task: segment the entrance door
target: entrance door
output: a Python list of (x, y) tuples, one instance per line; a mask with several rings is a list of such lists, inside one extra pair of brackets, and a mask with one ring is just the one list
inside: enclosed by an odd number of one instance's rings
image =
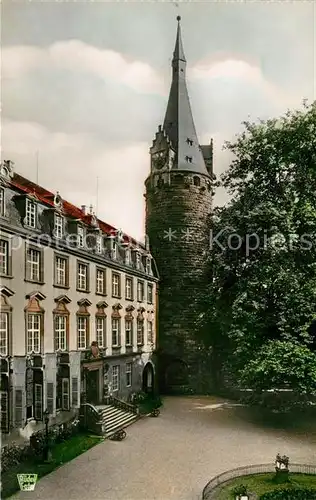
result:
[(91, 370), (86, 372), (86, 390), (87, 402), (93, 404), (99, 404), (99, 370)]

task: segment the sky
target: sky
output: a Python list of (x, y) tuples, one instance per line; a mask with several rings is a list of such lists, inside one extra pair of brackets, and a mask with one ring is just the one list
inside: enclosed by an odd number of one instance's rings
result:
[[(187, 61), (187, 80), (193, 114), (200, 144), (207, 144), (214, 139), (214, 172), (218, 177), (229, 165), (231, 158), (222, 148), (225, 140), (232, 140), (243, 128), (242, 121), (272, 118), (282, 115), (287, 109), (300, 108), (303, 99), (316, 100), (316, 3), (305, 1), (186, 2), (168, 2), (18, 1), (4, 0), (2, 4), (2, 65), (1, 69), (2, 97), (2, 158), (12, 160), (16, 172), (54, 192), (58, 190), (63, 198), (79, 206), (92, 204), (99, 218), (143, 241), (145, 207), (144, 182), (150, 171), (149, 149), (159, 124), (163, 122), (171, 80), (171, 62), (177, 27), (176, 16), (181, 14), (182, 38)], [(214, 202), (221, 205), (227, 201), (227, 195), (219, 190)]]

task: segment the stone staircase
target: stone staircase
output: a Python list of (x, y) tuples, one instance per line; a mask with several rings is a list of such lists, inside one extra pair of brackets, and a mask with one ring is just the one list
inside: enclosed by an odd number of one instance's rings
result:
[(87, 403), (82, 405), (80, 409), (80, 420), (83, 426), (88, 430), (104, 436), (107, 438), (111, 437), (116, 431), (124, 428), (136, 421), (140, 417), (135, 406), (129, 404), (115, 398), (109, 397), (106, 402), (108, 404), (98, 405), (98, 406)]
[(102, 423), (103, 429), (103, 433), (105, 437), (109, 437), (114, 434), (117, 430), (122, 429), (128, 426), (139, 418), (139, 415), (126, 410), (121, 409), (111, 405), (105, 405), (97, 407)]

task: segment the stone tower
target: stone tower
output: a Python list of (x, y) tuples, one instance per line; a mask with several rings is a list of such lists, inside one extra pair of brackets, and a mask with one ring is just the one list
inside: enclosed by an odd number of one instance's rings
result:
[(199, 368), (201, 355), (194, 337), (192, 325), (195, 316), (192, 304), (197, 290), (204, 286), (206, 279), (206, 257), (209, 244), (209, 233), (212, 198), (212, 141), (206, 146), (199, 145), (191, 109), (186, 82), (186, 63), (181, 36), (180, 17), (177, 16), (178, 23), (176, 41), (172, 62), (172, 80), (168, 103), (163, 125), (158, 127), (150, 152), (151, 158), (151, 171), (145, 182), (146, 190), (146, 232), (148, 236), (152, 253), (156, 261), (160, 277), (159, 300), (158, 366), (161, 391), (202, 390), (202, 375)]

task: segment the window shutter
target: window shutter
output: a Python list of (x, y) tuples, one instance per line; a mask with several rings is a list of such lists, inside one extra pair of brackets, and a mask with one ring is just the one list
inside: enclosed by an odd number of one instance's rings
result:
[(10, 432), (9, 431), (9, 427), (8, 410), (8, 392), (6, 391), (1, 391), (1, 432), (6, 433)]
[(74, 407), (78, 407), (78, 378), (76, 377), (72, 377), (72, 406)]
[(42, 420), (43, 406), (43, 399), (42, 401), (43, 395), (43, 388), (41, 384), (35, 384), (34, 397), (34, 418), (39, 421)]
[(15, 392), (15, 427), (20, 429), (23, 425), (22, 419), (23, 411), (23, 393), (22, 389), (16, 389)]
[(69, 410), (69, 379), (67, 378), (63, 378), (62, 381), (62, 410)]
[(47, 409), (50, 415), (53, 415), (54, 411), (54, 383), (52, 382), (47, 382), (46, 389), (47, 387)]

